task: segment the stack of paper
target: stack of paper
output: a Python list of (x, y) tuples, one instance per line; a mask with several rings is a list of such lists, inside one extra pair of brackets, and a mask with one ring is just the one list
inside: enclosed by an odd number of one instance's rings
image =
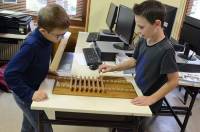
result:
[(180, 80), (185, 81), (187, 81), (196, 83), (200, 83), (200, 73), (189, 73), (183, 72), (179, 74)]

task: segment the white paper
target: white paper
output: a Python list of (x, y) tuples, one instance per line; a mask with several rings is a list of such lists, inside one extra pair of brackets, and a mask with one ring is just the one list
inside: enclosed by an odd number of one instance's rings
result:
[(200, 83), (200, 73), (191, 73), (183, 72), (179, 74), (180, 79), (184, 81), (192, 82), (196, 83)]
[[(85, 59), (84, 55), (82, 54), (84, 53), (76, 53), (75, 56), (74, 60), (75, 58), (78, 63), (79, 63), (79, 65), (87, 66), (85, 65), (87, 65)], [(77, 60), (78, 60), (79, 61), (77, 61)]]

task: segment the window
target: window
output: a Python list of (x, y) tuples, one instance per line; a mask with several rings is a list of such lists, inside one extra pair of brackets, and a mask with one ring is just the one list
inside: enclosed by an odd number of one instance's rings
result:
[(1, 0), (2, 2), (7, 3), (16, 3), (18, 1), (16, 0)]
[[(62, 6), (67, 12), (70, 16), (74, 16), (76, 15), (77, 5), (77, 0), (56, 0), (52, 2), (55, 3), (56, 3)], [(26, 9), (30, 11), (34, 11), (38, 12), (41, 8), (47, 5), (47, 0), (26, 0)]]
[[(18, 11), (28, 13), (31, 15), (36, 16), (38, 11), (43, 7), (47, 5), (48, 4), (55, 3), (59, 4), (64, 7), (66, 11), (70, 16), (72, 23), (72, 25), (81, 26), (85, 26), (86, 15), (86, 11), (87, 5), (88, 0), (17, 0), (17, 2), (15, 4), (11, 3), (4, 3), (5, 0), (1, 0), (0, 1), (0, 2), (3, 1), (0, 4), (0, 9), (4, 9)], [(13, 1), (11, 0), (6, 0), (9, 1)]]
[(38, 12), (41, 8), (47, 5), (47, 0), (26, 0), (26, 10)]
[(198, 19), (200, 19), (200, 7), (199, 9), (200, 5), (200, 0), (189, 0), (187, 1), (188, 3), (187, 4), (186, 15), (188, 15)]

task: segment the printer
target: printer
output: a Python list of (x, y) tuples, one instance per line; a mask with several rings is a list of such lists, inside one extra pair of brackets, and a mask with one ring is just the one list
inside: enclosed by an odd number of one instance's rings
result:
[(31, 31), (30, 24), (30, 23), (32, 19), (32, 17), (30, 15), (22, 13), (17, 12), (13, 12), (11, 13), (7, 11), (1, 10), (0, 11), (0, 33), (5, 33), (20, 34), (25, 35), (29, 32)]

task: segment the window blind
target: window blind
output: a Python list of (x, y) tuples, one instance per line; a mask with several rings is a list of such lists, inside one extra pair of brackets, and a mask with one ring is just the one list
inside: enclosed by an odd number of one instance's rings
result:
[[(0, 3), (0, 9), (4, 9), (9, 10), (18, 11), (30, 14), (31, 15), (35, 15), (33, 16), (37, 15), (37, 12), (28, 10), (27, 8), (26, 10), (26, 0), (17, 0), (17, 3), (16, 4), (10, 3)], [(84, 8), (86, 8), (84, 3), (86, 1), (84, 0), (77, 0), (76, 15), (71, 15), (70, 18), (73, 19), (78, 19), (82, 20), (82, 18), (84, 15), (83, 10), (84, 12)], [(57, 3), (56, 2), (56, 0), (47, 0), (47, 4)]]
[(193, 4), (195, 0), (187, 0), (186, 14), (186, 15), (190, 15), (192, 8)]

